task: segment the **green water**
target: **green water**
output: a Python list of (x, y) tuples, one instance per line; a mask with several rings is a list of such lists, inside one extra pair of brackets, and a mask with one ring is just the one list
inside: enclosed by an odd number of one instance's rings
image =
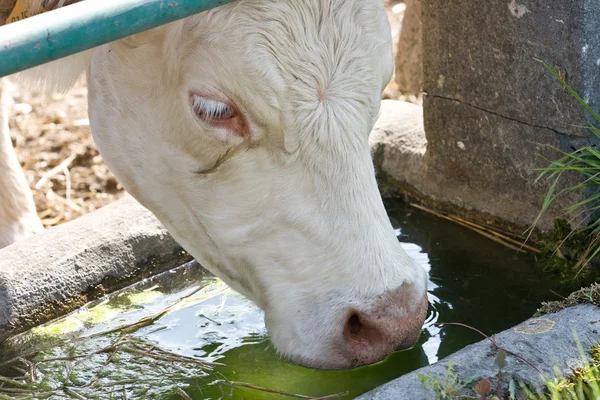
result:
[[(397, 204), (388, 204), (388, 211), (400, 241), (408, 253), (429, 271), (429, 315), (418, 344), (409, 350), (395, 352), (381, 363), (348, 371), (319, 371), (296, 366), (279, 359), (269, 342), (260, 310), (213, 278), (203, 277), (197, 265), (191, 264), (153, 278), (90, 304), (74, 314), (11, 339), (0, 351), (0, 375), (18, 377), (29, 368), (12, 363), (2, 366), (1, 362), (22, 353), (32, 363), (57, 357), (69, 358), (35, 364), (39, 372), (23, 391), (9, 393), (16, 398), (25, 398), (33, 392), (36, 398), (76, 398), (183, 399), (182, 389), (193, 399), (279, 399), (283, 396), (238, 386), (234, 388), (227, 382), (235, 381), (286, 392), (318, 397), (340, 392), (349, 392), (344, 398), (352, 398), (406, 373), (427, 365), (481, 339), (476, 333), (459, 327), (434, 327), (433, 322), (459, 322), (474, 326), (489, 335), (508, 328), (531, 316), (541, 301), (558, 299), (555, 293), (566, 294), (571, 289), (560, 285), (555, 278), (545, 277), (537, 269), (532, 259), (451, 223)], [(127, 346), (168, 355), (180, 355), (225, 364), (210, 371), (185, 361), (145, 357), (143, 352), (97, 351), (116, 342)], [(146, 316), (155, 314), (195, 292), (193, 296), (148, 326), (131, 329), (125, 334), (125, 342), (118, 342), (121, 332), (105, 333), (116, 327), (133, 323)]]

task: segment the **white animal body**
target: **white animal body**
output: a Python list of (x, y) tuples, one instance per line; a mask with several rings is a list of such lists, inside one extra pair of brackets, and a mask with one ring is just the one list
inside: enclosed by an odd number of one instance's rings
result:
[(13, 148), (9, 131), (9, 107), (12, 100), (9, 95), (8, 82), (0, 77), (0, 248), (20, 239), (42, 230), (43, 226), (37, 215), (33, 198), (29, 186)]
[(310, 367), (345, 368), (379, 361), (396, 348), (412, 346), (420, 331), (427, 309), (425, 272), (400, 247), (378, 191), (367, 138), (379, 112), (381, 93), (394, 71), (389, 24), (380, 0), (239, 0), (230, 4), (27, 72), (26, 79), (40, 79), (56, 89), (65, 89), (86, 69), (89, 89), (89, 115), (93, 137), (106, 162), (128, 192), (156, 215), (178, 242), (206, 268), (263, 308), (272, 342), (282, 356)]

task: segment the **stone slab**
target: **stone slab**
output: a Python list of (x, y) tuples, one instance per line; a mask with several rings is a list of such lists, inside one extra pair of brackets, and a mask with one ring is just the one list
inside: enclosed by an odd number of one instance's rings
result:
[(121, 200), (71, 222), (46, 230), (27, 239), (13, 244), (0, 250), (0, 342), (10, 336), (74, 310), (94, 298), (101, 296), (108, 290), (116, 290), (143, 278), (182, 264), (191, 259), (181, 248), (154, 216), (132, 198), (128, 196)]
[[(555, 149), (561, 147), (561, 135), (547, 128), (527, 126), (458, 102), (435, 98), (430, 100), (429, 118), (436, 120), (436, 127), (425, 122), (426, 132), (436, 130), (436, 134), (427, 132), (428, 144), (426, 160), (428, 171), (423, 190), (427, 193), (466, 209), (473, 209), (524, 228), (530, 227), (539, 214), (551, 182), (544, 179), (538, 180), (540, 169), (549, 165), (544, 159), (556, 159), (561, 157)], [(558, 198), (552, 207), (539, 222), (538, 227), (543, 230), (552, 229), (554, 218), (562, 214), (563, 210), (582, 199), (583, 193), (571, 193)], [(578, 182), (579, 174), (565, 174), (559, 189)]]
[[(582, 360), (575, 340), (574, 332), (583, 347), (587, 350), (600, 339), (600, 308), (587, 304), (566, 309), (557, 313), (531, 319), (517, 326), (502, 332), (495, 336), (496, 342), (501, 346), (516, 353), (535, 365), (548, 377), (553, 377), (555, 365), (566, 377), (575, 368), (582, 366)], [(472, 389), (479, 380), (486, 377), (496, 387), (498, 369), (494, 365), (496, 351), (489, 341), (485, 340), (467, 347), (436, 363), (401, 377), (358, 397), (362, 400), (427, 400), (435, 398), (434, 391), (423, 387), (418, 378), (418, 374), (440, 376), (444, 376), (451, 361), (454, 370), (463, 380), (474, 378), (473, 383), (467, 388)], [(543, 382), (533, 368), (509, 354), (507, 358), (507, 366), (502, 370), (510, 375), (502, 380), (502, 388), (506, 399), (508, 392), (508, 384), (511, 378), (517, 382), (523, 382), (531, 388), (543, 388)], [(449, 329), (464, 329), (459, 327), (449, 327)], [(473, 396), (473, 390), (469, 394)]]
[(420, 179), (425, 169), (423, 162), (427, 147), (427, 141), (424, 134), (423, 113), (423, 107), (410, 103), (393, 100), (383, 100), (380, 111), (380, 115), (369, 137), (369, 142), (374, 159), (374, 163), (377, 170), (389, 173), (399, 181), (406, 181), (414, 185), (416, 179)]
[[(540, 59), (559, 69), (569, 84), (591, 103), (596, 109), (600, 108), (600, 38), (597, 33), (600, 29), (600, 3), (594, 0), (511, 0), (499, 1), (473, 0), (458, 2), (450, 2), (443, 0), (423, 0), (423, 24), (425, 91), (429, 100), (438, 97), (460, 101), (493, 113), (531, 125), (550, 128), (560, 132), (582, 132), (575, 126), (586, 113), (536, 59)], [(443, 135), (438, 131), (433, 130), (433, 135)]]
[[(383, 100), (380, 117), (370, 137), (375, 164), (383, 190), (403, 195), (416, 202), (443, 211), (520, 235), (530, 226), (539, 214), (550, 182), (538, 179), (539, 169), (546, 164), (540, 156), (552, 158), (555, 154), (553, 147), (560, 146), (560, 135), (550, 129), (531, 127), (524, 129), (520, 122), (506, 120), (502, 117), (466, 105), (460, 102), (433, 98), (429, 115), (443, 127), (444, 134), (429, 141), (430, 133), (426, 134), (426, 125), (422, 107), (400, 101)], [(538, 226), (542, 231), (553, 228), (553, 220), (568, 205), (579, 199), (579, 193), (561, 197), (555, 204), (540, 220)], [(463, 125), (476, 121), (477, 138), (462, 129)], [(564, 185), (576, 180), (577, 176), (565, 174)], [(438, 107), (437, 102), (449, 103)], [(516, 150), (520, 156), (515, 157)]]
[[(600, 28), (600, 2), (591, 0), (511, 0), (491, 2), (483, 0), (452, 2), (441, 0), (423, 0), (424, 108), (425, 133), (429, 144), (427, 166), (438, 169), (434, 177), (444, 184), (448, 197), (460, 198), (463, 208), (487, 212), (496, 217), (524, 226), (530, 225), (539, 211), (541, 202), (550, 183), (536, 184), (537, 167), (548, 166), (538, 154), (555, 160), (562, 156), (551, 146), (566, 152), (600, 140), (582, 126), (581, 121), (594, 121), (584, 109), (536, 59), (541, 59), (557, 70), (576, 91), (595, 109), (600, 109), (600, 37), (596, 34)], [(551, 228), (551, 220), (569, 205), (574, 204), (590, 195), (592, 189), (585, 189), (561, 199), (540, 226), (544, 230)], [(584, 178), (574, 174), (564, 181), (564, 187), (579, 183)]]

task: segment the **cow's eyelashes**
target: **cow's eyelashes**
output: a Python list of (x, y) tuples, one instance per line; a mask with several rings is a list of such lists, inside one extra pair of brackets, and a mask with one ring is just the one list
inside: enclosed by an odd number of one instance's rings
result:
[(228, 104), (214, 100), (195, 95), (194, 95), (192, 100), (195, 113), (202, 121), (220, 121), (230, 119), (235, 116), (235, 111), (234, 107)]
[(196, 121), (201, 123), (201, 129), (205, 129), (211, 127), (216, 129), (208, 129), (207, 132), (213, 134), (218, 140), (232, 144), (239, 144), (241, 140), (250, 140), (251, 136), (248, 123), (244, 115), (232, 100), (223, 94), (216, 91), (209, 91), (205, 92), (195, 91), (191, 91), (189, 95), (188, 109), (194, 116)]

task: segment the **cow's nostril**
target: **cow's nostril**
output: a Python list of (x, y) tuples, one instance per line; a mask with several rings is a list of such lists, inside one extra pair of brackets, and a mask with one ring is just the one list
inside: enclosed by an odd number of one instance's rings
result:
[(358, 334), (361, 330), (362, 324), (359, 317), (355, 312), (354, 314), (352, 314), (348, 320), (347, 325), (348, 323), (349, 332), (354, 335)]
[(403, 288), (388, 294), (375, 303), (370, 309), (360, 310), (352, 309), (345, 314), (342, 350), (347, 358), (348, 362), (352, 366), (364, 365), (379, 361), (398, 348), (407, 348), (413, 345), (419, 336), (428, 306), (427, 297), (424, 295), (419, 299), (407, 289)]

